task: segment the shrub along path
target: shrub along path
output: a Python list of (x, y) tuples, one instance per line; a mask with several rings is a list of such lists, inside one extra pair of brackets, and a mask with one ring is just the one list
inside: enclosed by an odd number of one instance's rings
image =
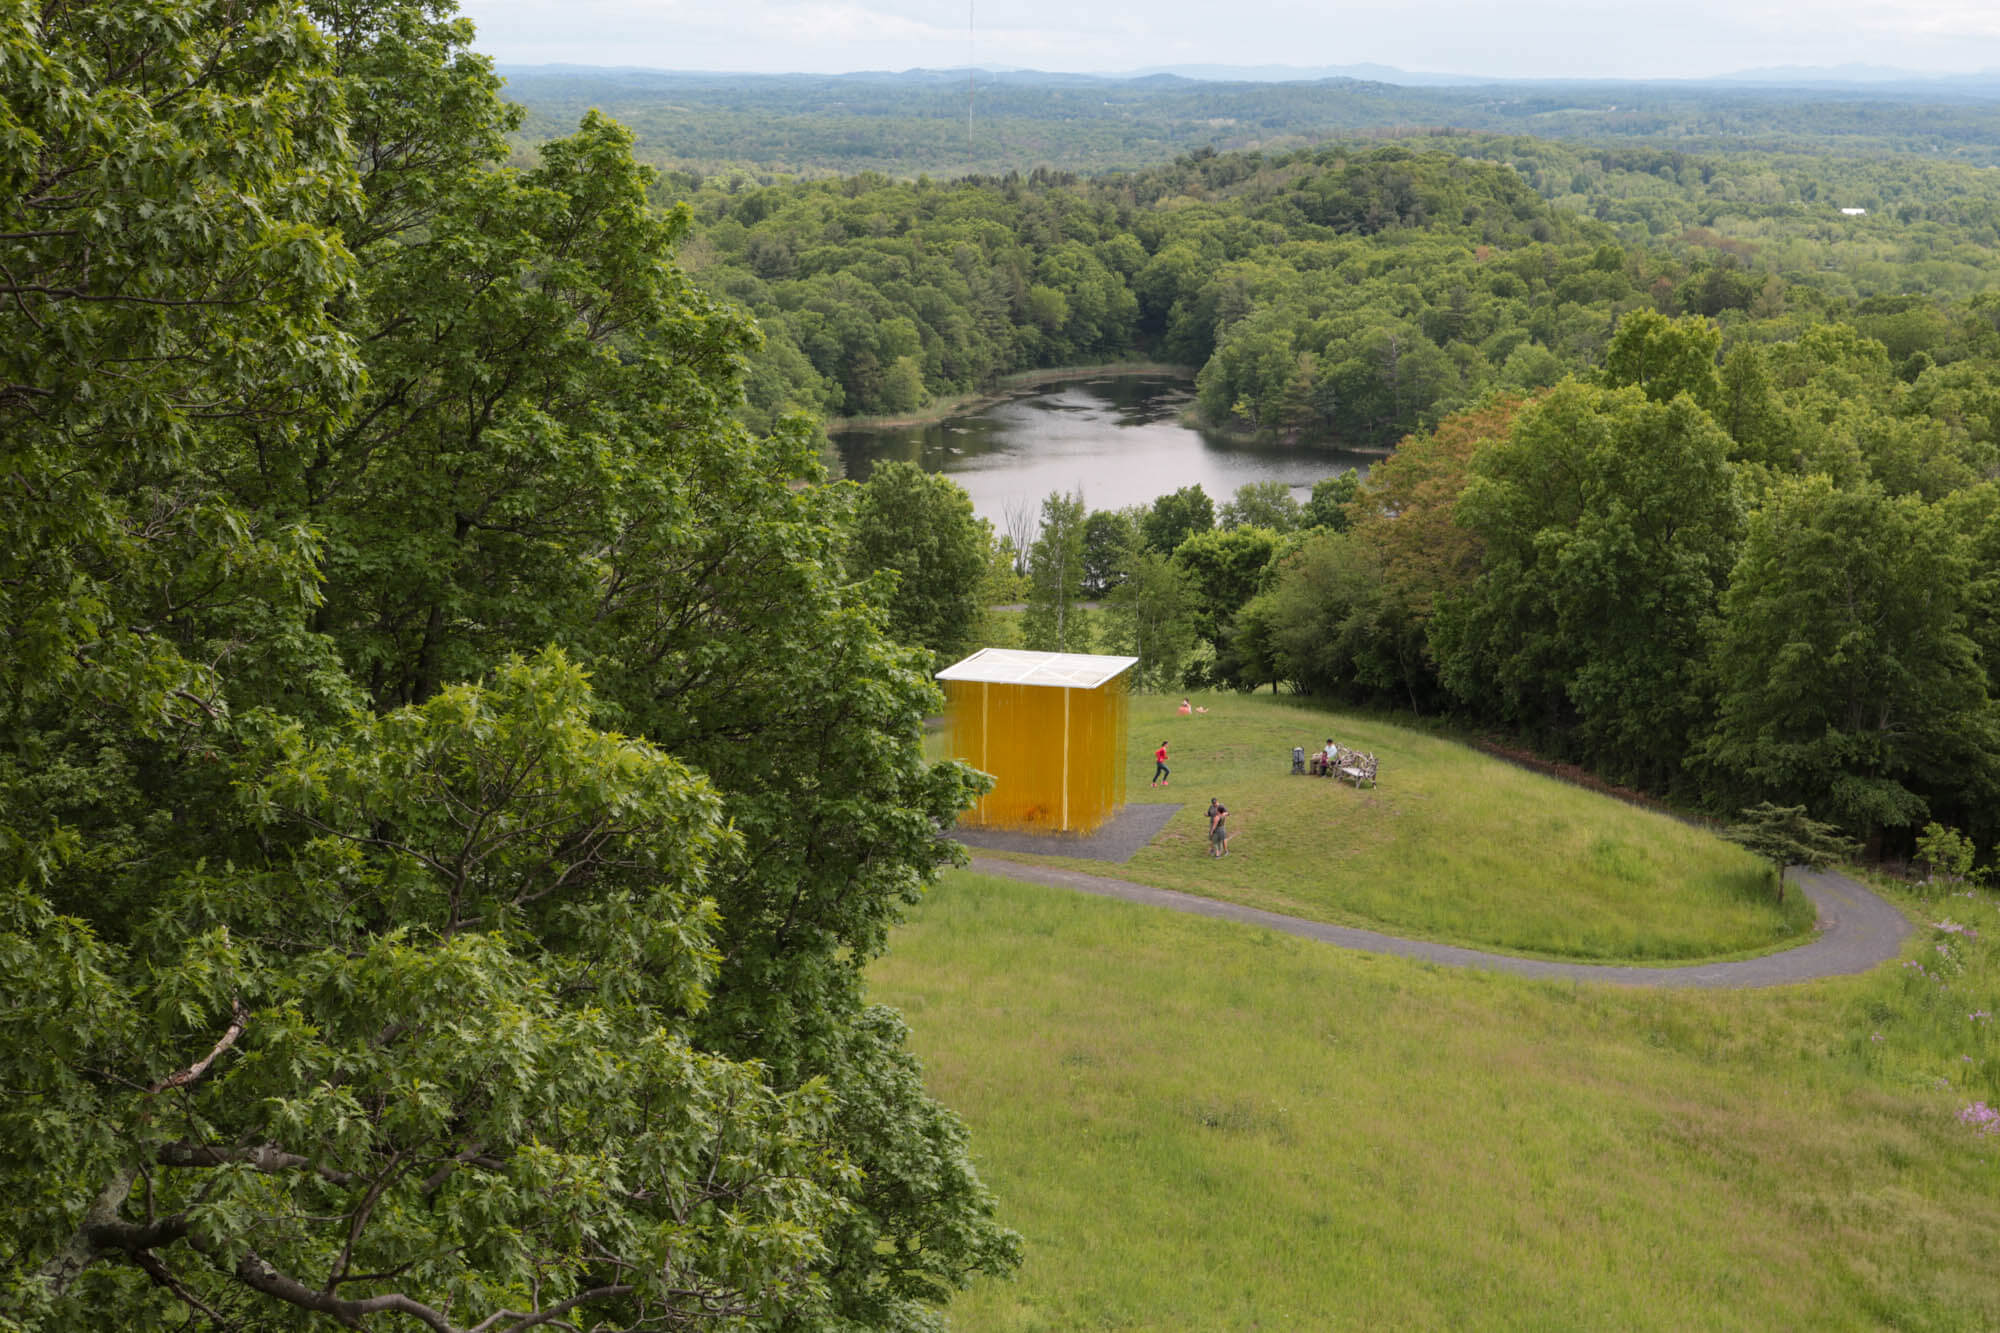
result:
[(1912, 928), (1903, 914), (1856, 881), (1833, 872), (1792, 871), (1787, 878), (1814, 902), (1821, 930), (1811, 942), (1795, 948), (1741, 960), (1682, 966), (1635, 966), (1545, 961), (1403, 938), (1362, 929), (1317, 922), (1181, 892), (1083, 872), (975, 855), (970, 868), (975, 872), (1008, 877), (1188, 913), (1253, 925), (1350, 949), (1540, 978), (1663, 988), (1750, 988), (1787, 984), (1862, 972), (1896, 957)]

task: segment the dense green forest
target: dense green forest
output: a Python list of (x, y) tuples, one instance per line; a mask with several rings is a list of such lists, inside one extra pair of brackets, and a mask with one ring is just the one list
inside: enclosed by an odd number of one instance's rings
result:
[(1736, 341), (1790, 339), (1809, 324), (1839, 319), (1882, 341), (1911, 376), (1981, 351), (1993, 337), (1992, 281), (2000, 267), (2000, 176), (1955, 164), (1740, 156), (1696, 157), (1648, 148), (1587, 149), (1547, 141), (1447, 136), (1382, 145), (1339, 145), (1281, 155), (1198, 153), (1152, 169), (1081, 178), (1042, 170), (1022, 177), (896, 182), (875, 175), (761, 186), (670, 175), (662, 193), (693, 212), (683, 261), (707, 288), (754, 313), (766, 335), (750, 376), (751, 422), (764, 426), (792, 406), (825, 416), (905, 414), (1025, 369), (1144, 357), (1199, 369), (1200, 409), (1207, 423), (1291, 439), (1380, 448), (1497, 390), (1538, 388), (1598, 365), (1619, 321), (1635, 311), (1710, 316)]
[[(964, 84), (946, 75), (755, 78), (520, 69), (508, 86), (529, 108), (514, 142), (531, 159), (536, 138), (598, 104), (634, 126), (641, 156), (667, 169), (655, 202), (688, 202), (696, 223), (683, 259), (708, 287), (752, 311), (768, 339), (752, 370), (750, 421), (765, 426), (789, 405), (827, 416), (905, 414), (1022, 370), (1139, 356), (1201, 369), (1207, 424), (1354, 446), (1381, 446), (1496, 389), (1536, 387), (1595, 363), (1621, 314), (1632, 309), (1711, 315), (1736, 336), (1787, 336), (1799, 321), (1846, 317), (1906, 357), (1952, 360), (2000, 257), (2000, 174), (1991, 169), (1993, 102), (1972, 94), (1829, 93), (1703, 85), (1530, 85), (1414, 89), (1352, 82), (1249, 85), (1016, 74), (997, 76), (975, 104), (991, 134), (1023, 136), (1009, 151), (965, 156)], [(1392, 137), (1296, 147), (1357, 129)]]
[(2000, 454), (1994, 446), (2000, 367), (1989, 355), (1906, 382), (1880, 343), (1839, 324), (1815, 325), (1792, 342), (1743, 344), (1717, 363), (1718, 333), (1707, 320), (1645, 316), (1622, 327), (1599, 374), (1526, 398), (1500, 397), (1408, 441), (1368, 479), (1343, 531), (1324, 531), (1268, 565), (1224, 637), (1224, 672), (1241, 685), (1282, 679), (1303, 690), (1457, 715), (1525, 737), (1545, 753), (1579, 761), (1610, 777), (1726, 814), (1763, 799), (1806, 806), (1819, 817), (1906, 851), (1929, 822), (1972, 829), (1990, 847), (2000, 786), (2000, 603)]
[(2000, 89), (1990, 82), (1924, 89), (1827, 90), (1748, 87), (1725, 83), (1560, 82), (1417, 88), (1345, 78), (1287, 83), (1216, 83), (1163, 75), (1133, 78), (958, 70), (833, 76), (712, 74), (519, 67), (508, 69), (507, 94), (529, 110), (516, 144), (565, 133), (588, 108), (599, 108), (636, 131), (641, 159), (657, 166), (797, 175), (878, 172), (902, 176), (1144, 167), (1198, 149), (1282, 151), (1359, 133), (1401, 134), (1442, 129), (1591, 142), (1639, 142), (1686, 151), (1912, 154), (1985, 166), (2000, 164), (1992, 123)]

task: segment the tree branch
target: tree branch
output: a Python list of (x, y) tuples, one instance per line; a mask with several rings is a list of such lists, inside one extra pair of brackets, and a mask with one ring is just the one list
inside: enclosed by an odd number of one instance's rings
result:
[(235, 1163), (245, 1163), (264, 1173), (271, 1174), (308, 1169), (331, 1183), (343, 1187), (355, 1183), (356, 1177), (349, 1172), (317, 1164), (310, 1159), (269, 1144), (262, 1144), (231, 1148), (185, 1143), (169, 1143), (161, 1146), (156, 1155), (157, 1162), (164, 1166), (196, 1168), (212, 1167)]
[(488, 1333), (492, 1330), (502, 1330), (506, 1333), (517, 1333), (521, 1330), (556, 1321), (571, 1310), (588, 1302), (630, 1294), (635, 1288), (628, 1284), (617, 1284), (592, 1289), (578, 1294), (544, 1310), (536, 1312), (497, 1311), (465, 1333)]
[(147, 1250), (134, 1255), (134, 1262), (155, 1283), (189, 1306), (205, 1314), (218, 1329), (227, 1329), (230, 1323), (221, 1313), (203, 1301), (178, 1280), (164, 1262)]
[(400, 1173), (403, 1154), (399, 1149), (371, 1184), (354, 1212), (341, 1253), (323, 1288), (326, 1293), (332, 1293), (348, 1272), (352, 1259), (353, 1249), (383, 1191)]
[(364, 1329), (366, 1318), (372, 1314), (390, 1312), (405, 1314), (425, 1324), (436, 1333), (463, 1333), (441, 1312), (398, 1292), (355, 1300), (344, 1299), (312, 1289), (296, 1279), (278, 1271), (253, 1251), (247, 1251), (234, 1268), (236, 1278), (250, 1288), (302, 1309), (325, 1314), (347, 1328)]
[(200, 1078), (218, 1057), (232, 1047), (247, 1025), (249, 1014), (239, 999), (232, 999), (234, 1020), (221, 1038), (206, 1056), (194, 1064), (152, 1085), (148, 1090), (156, 1094), (170, 1089), (187, 1086)]

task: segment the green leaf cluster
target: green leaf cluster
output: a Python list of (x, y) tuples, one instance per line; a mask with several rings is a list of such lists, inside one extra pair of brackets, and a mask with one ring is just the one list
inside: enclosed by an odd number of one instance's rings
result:
[(755, 328), (698, 290), (672, 258), (687, 218), (653, 211), (626, 133), (594, 115), (523, 170), (499, 165), (517, 116), (443, 0), (80, 0), (0, 9), (0, 786), (0, 1313), (6, 1327), (299, 1326), (930, 1327), (957, 1284), (1017, 1261), (953, 1116), (927, 1096), (898, 1020), (867, 1002), (861, 970), (954, 850), (937, 834), (980, 789), (976, 773), (923, 758), (920, 721), (938, 703), (925, 656), (887, 637), (878, 584), (852, 580), (851, 495), (823, 481), (808, 424), (753, 434), (735, 418)]

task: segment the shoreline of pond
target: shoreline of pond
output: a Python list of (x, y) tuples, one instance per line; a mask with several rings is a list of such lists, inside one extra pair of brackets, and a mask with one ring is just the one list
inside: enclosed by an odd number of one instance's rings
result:
[(1187, 424), (1187, 379), (1170, 373), (1086, 374), (1072, 368), (1020, 377), (1005, 395), (983, 408), (913, 426), (859, 428), (822, 437), (829, 476), (864, 481), (883, 460), (913, 463), (928, 473), (950, 476), (969, 495), (977, 515), (1002, 526), (1011, 507), (1037, 507), (1050, 492), (1086, 492), (1097, 509), (1156, 503), (1160, 494), (1197, 483), (1218, 503), (1248, 483), (1279, 481), (1301, 500), (1324, 478), (1356, 470), (1364, 476), (1380, 457), (1223, 435)]
[(1251, 428), (1226, 423), (1219, 425), (1199, 421), (1195, 407), (1189, 406), (1177, 418), (1184, 426), (1240, 444), (1275, 445), (1286, 448), (1332, 448), (1346, 454), (1381, 460), (1389, 458), (1396, 452), (1396, 445), (1380, 445), (1328, 444), (1323, 441), (1309, 444), (1301, 441), (1297, 430), (1273, 435)]
[(993, 388), (937, 400), (920, 412), (891, 416), (866, 416), (829, 418), (822, 423), (828, 436), (862, 430), (904, 429), (940, 423), (1048, 386), (1072, 380), (1158, 376), (1185, 379), (1191, 384), (1200, 368), (1168, 363), (1146, 362), (1117, 362), (1092, 365), (1041, 369), (1017, 372), (998, 378)]
[[(1115, 362), (1017, 372), (1001, 377), (991, 389), (939, 399), (921, 412), (891, 416), (860, 416), (823, 419), (822, 426), (827, 437), (858, 431), (906, 429), (938, 424), (1063, 382), (1104, 378), (1169, 377), (1193, 382), (1200, 368), (1159, 362)], [(1177, 418), (1183, 426), (1242, 443), (1274, 443), (1297, 448), (1301, 442), (1294, 436), (1276, 438), (1229, 423), (1217, 425), (1200, 421), (1196, 408), (1190, 404)], [(1396, 447), (1339, 445), (1341, 452), (1380, 459), (1392, 456)]]

